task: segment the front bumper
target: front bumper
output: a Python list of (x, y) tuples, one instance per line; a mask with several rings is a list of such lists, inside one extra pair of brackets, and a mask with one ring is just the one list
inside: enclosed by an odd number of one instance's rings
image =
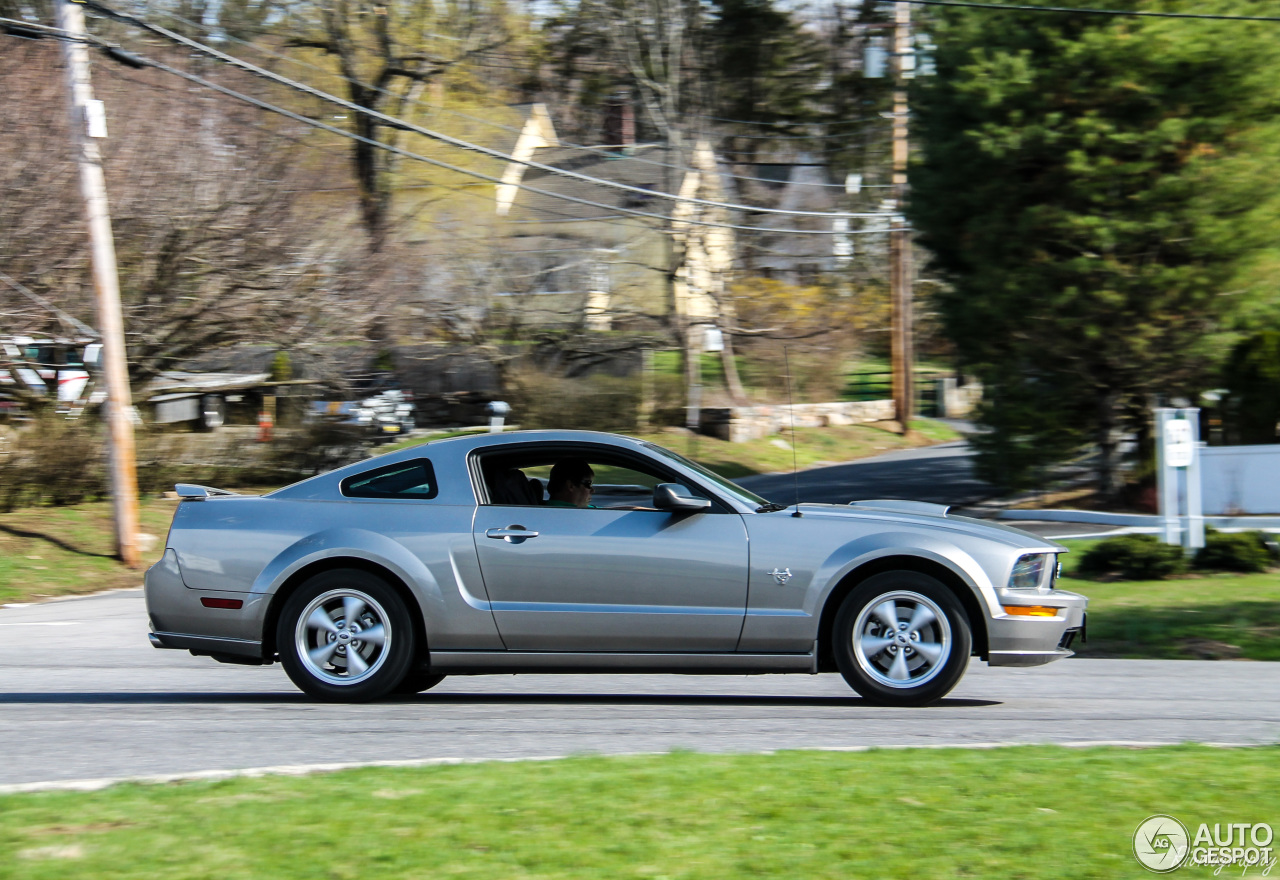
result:
[[(1066, 635), (1070, 632), (1083, 632), (1088, 599), (1084, 596), (1066, 591), (1052, 590), (1044, 592), (1003, 590), (997, 592), (1002, 605), (996, 616), (988, 619), (988, 662), (990, 666), (1006, 666), (1025, 667), (1042, 665), (1074, 654), (1067, 646), (1073, 640)], [(1011, 615), (1003, 611), (1004, 605), (1015, 606), (1034, 605), (1056, 607), (1059, 613), (1052, 617), (1032, 617)]]

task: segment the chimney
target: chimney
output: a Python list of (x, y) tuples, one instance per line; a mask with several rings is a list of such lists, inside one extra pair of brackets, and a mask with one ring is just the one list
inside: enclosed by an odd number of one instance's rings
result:
[(613, 146), (630, 147), (636, 143), (634, 110), (629, 94), (620, 91), (610, 98), (606, 106), (604, 138), (607, 145)]

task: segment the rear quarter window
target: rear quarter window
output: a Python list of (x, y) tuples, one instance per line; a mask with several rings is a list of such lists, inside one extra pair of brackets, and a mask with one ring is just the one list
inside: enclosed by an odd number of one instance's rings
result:
[(433, 499), (438, 493), (438, 487), (431, 462), (426, 459), (415, 459), (371, 470), (345, 478), (340, 485), (343, 496), (354, 498), (417, 500)]

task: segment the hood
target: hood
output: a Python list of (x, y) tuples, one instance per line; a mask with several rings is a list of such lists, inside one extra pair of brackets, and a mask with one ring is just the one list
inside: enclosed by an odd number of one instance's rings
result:
[(921, 526), (931, 529), (945, 529), (966, 535), (988, 539), (1019, 549), (1066, 552), (1066, 547), (1028, 532), (1002, 524), (949, 514), (946, 506), (919, 502), (887, 500), (853, 502), (847, 505), (812, 503), (802, 503), (799, 507), (803, 516), (828, 519), (851, 519)]

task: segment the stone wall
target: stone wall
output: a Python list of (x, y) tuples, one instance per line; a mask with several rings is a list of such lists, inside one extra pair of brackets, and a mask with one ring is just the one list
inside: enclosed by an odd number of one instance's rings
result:
[(964, 385), (957, 385), (957, 380), (953, 377), (938, 379), (938, 416), (944, 418), (966, 418), (971, 415), (977, 404), (982, 398), (983, 388), (980, 382), (972, 381)]
[[(700, 429), (702, 433), (732, 442), (744, 442), (778, 433), (789, 429), (792, 423), (792, 407), (785, 405), (763, 405), (750, 407), (730, 407), (702, 408), (700, 418)], [(825, 427), (888, 420), (894, 418), (894, 407), (891, 399), (853, 402), (803, 403), (794, 405), (794, 423), (796, 427)]]

